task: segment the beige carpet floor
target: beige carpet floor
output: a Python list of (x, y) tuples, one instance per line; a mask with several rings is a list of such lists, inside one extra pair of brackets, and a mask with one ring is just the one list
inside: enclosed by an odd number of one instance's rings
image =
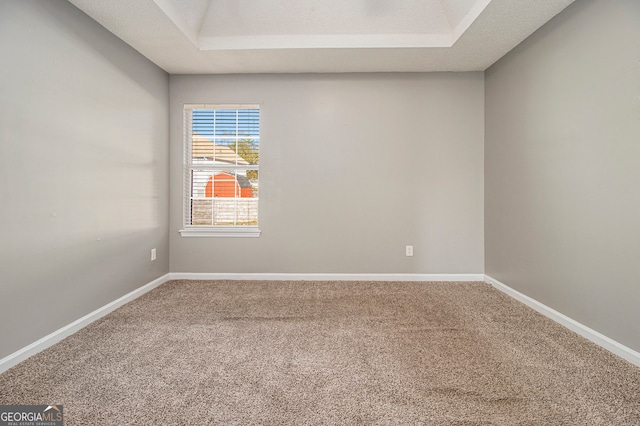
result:
[(171, 281), (86, 327), (79, 332), (0, 375), (0, 404), (64, 404), (66, 425), (197, 425), (356, 424), (413, 425), (640, 425), (640, 369), (585, 340), (483, 283), (287, 282)]

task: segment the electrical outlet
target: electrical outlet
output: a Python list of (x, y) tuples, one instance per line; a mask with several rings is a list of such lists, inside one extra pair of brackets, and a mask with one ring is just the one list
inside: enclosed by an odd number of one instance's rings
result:
[(154, 249), (151, 249), (151, 253), (150, 255), (151, 261), (157, 260), (156, 259), (156, 248), (152, 248)]
[(405, 254), (408, 258), (409, 257), (413, 256), (413, 246), (411, 245), (407, 245), (405, 250)]

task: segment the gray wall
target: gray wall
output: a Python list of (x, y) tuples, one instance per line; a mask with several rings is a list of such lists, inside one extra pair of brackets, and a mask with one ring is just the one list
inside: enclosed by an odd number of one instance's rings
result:
[(485, 199), (486, 273), (523, 293), (636, 350), (640, 350), (640, 308), (640, 189), (640, 3), (636, 0), (584, 0), (576, 2), (486, 72)]
[[(313, 75), (171, 76), (170, 104), (171, 212), (171, 272), (302, 273), (483, 273), (483, 248), (483, 73), (443, 74), (349, 74)], [(262, 120), (260, 194), (261, 237), (253, 239), (212, 238), (184, 238), (178, 232), (182, 225), (182, 107), (183, 103), (260, 103)], [(415, 257), (404, 257), (405, 245), (414, 245)]]
[[(0, 201), (0, 358), (7, 355), (168, 272), (168, 75), (67, 2), (53, 1), (0, 1)], [(150, 263), (149, 254), (152, 246), (158, 249), (158, 260)]]

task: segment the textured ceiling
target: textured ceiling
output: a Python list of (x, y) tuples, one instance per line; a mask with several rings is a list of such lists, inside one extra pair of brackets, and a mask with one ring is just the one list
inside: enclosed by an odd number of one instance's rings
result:
[(470, 71), (484, 70), (575, 0), (237, 0), (68, 0), (102, 25), (169, 73), (277, 73), (300, 72)]

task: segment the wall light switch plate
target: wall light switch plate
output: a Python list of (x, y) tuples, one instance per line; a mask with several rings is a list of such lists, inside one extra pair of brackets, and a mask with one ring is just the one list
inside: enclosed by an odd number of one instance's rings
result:
[(156, 248), (152, 248), (154, 249), (151, 249), (151, 256), (150, 254), (151, 261), (157, 260), (156, 259)]
[(413, 256), (413, 246), (411, 245), (407, 245), (406, 248), (405, 253), (407, 257), (409, 257)]

